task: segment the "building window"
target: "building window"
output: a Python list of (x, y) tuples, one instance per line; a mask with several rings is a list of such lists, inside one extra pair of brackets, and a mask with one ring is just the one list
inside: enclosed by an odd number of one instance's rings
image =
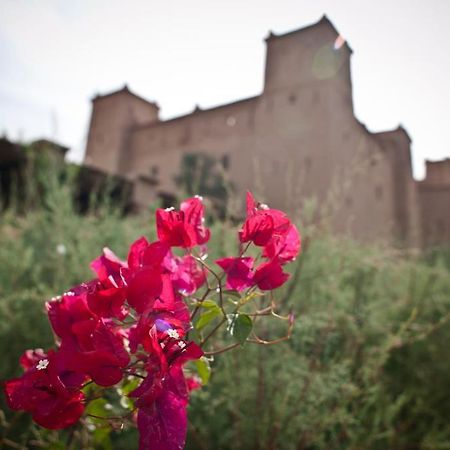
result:
[(289, 98), (289, 103), (292, 104), (296, 103), (297, 97), (296, 95), (292, 93), (291, 95), (290, 93), (288, 100)]
[(228, 170), (230, 166), (230, 159), (229, 155), (225, 154), (227, 155), (223, 155), (222, 160), (222, 165), (225, 170)]

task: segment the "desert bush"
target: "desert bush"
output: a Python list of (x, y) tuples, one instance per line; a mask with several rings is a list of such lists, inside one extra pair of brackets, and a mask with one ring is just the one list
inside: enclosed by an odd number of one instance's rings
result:
[[(446, 351), (450, 337), (450, 279), (446, 256), (421, 258), (401, 255), (388, 248), (377, 248), (309, 231), (305, 237), (304, 251), (292, 269), (293, 274), (290, 284), (275, 294), (283, 305), (279, 313), (295, 312), (297, 319), (292, 340), (273, 346), (251, 345), (216, 357), (211, 363), (213, 370), (209, 384), (192, 394), (188, 443), (189, 449), (427, 449), (450, 448), (450, 401), (448, 397), (450, 364)], [(0, 379), (18, 375), (17, 359), (24, 349), (51, 345), (52, 339), (44, 312), (44, 301), (90, 276), (87, 264), (107, 245), (123, 257), (130, 242), (154, 228), (148, 222), (148, 214), (124, 218), (112, 204), (83, 216), (74, 213), (68, 183), (53, 180), (42, 206), (22, 215), (6, 212), (0, 220), (0, 349), (2, 356)], [(15, 444), (17, 448), (70, 448), (70, 431), (59, 433), (38, 431), (24, 415), (13, 415), (2, 406), (0, 417), (0, 448)], [(209, 245), (213, 258), (229, 253), (236, 241), (232, 224), (216, 221), (212, 235), (218, 237)], [(137, 440), (132, 432), (107, 434), (97, 430), (97, 435), (88, 448), (130, 449)], [(284, 332), (272, 326), (257, 329), (261, 337)]]

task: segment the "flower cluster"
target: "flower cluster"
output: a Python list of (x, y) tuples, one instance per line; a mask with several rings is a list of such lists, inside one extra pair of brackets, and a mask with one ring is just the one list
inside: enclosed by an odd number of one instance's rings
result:
[[(11, 409), (28, 411), (36, 423), (50, 429), (61, 429), (75, 424), (86, 411), (91, 400), (87, 394), (87, 386), (92, 385), (102, 388), (117, 386), (134, 376), (138, 382), (127, 394), (132, 407), (129, 415), (136, 421), (140, 434), (139, 449), (168, 450), (183, 448), (187, 429), (187, 408), (189, 391), (200, 386), (198, 378), (185, 377), (185, 362), (204, 359), (204, 347), (210, 336), (225, 323), (240, 345), (247, 340), (258, 342), (257, 336), (250, 338), (252, 319), (238, 310), (255, 292), (272, 290), (282, 285), (289, 277), (282, 267), (294, 259), (300, 250), (300, 237), (296, 228), (284, 213), (256, 203), (252, 195), (247, 193), (247, 217), (239, 233), (240, 256), (223, 258), (214, 262), (224, 271), (220, 275), (206, 264), (206, 246), (211, 233), (205, 225), (203, 201), (199, 196), (181, 202), (180, 209), (160, 209), (156, 211), (157, 241), (150, 243), (143, 236), (131, 245), (126, 262), (107, 249), (90, 264), (97, 278), (73, 288), (46, 304), (49, 319), (55, 335), (57, 350), (27, 350), (19, 360), (25, 372), (21, 377), (3, 382), (7, 401)], [(228, 313), (223, 303), (222, 277), (226, 277), (225, 288), (240, 295), (240, 301), (232, 303), (233, 311)], [(261, 249), (257, 258), (244, 255), (252, 243)], [(202, 331), (213, 318), (218, 321), (209, 334), (203, 336)], [(188, 337), (193, 325), (197, 330), (198, 344)], [(203, 285), (206, 290), (202, 296), (195, 295)], [(205, 314), (196, 315), (202, 307), (208, 308)], [(183, 255), (179, 256), (173, 250), (181, 247)], [(219, 295), (218, 304), (210, 298)]]

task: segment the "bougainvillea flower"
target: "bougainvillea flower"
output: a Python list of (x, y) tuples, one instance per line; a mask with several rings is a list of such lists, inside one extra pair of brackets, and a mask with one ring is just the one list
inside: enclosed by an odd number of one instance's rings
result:
[(129, 269), (121, 270), (127, 285), (127, 297), (128, 303), (140, 313), (152, 308), (155, 301), (161, 294), (163, 287), (163, 281), (161, 271), (152, 267), (145, 267), (136, 271), (130, 271)]
[(37, 365), (40, 360), (43, 360), (47, 358), (47, 356), (46, 351), (45, 353), (43, 349), (36, 349), (32, 350), (26, 350), (19, 359), (20, 364), (24, 370), (30, 369), (32, 367)]
[[(148, 332), (144, 334), (143, 346), (148, 353), (146, 364), (147, 377), (134, 391), (129, 394), (131, 398), (137, 398), (135, 404), (138, 408), (151, 405), (161, 393), (169, 371), (176, 367), (180, 368), (186, 361), (198, 359), (203, 356), (203, 352), (199, 346), (193, 342), (187, 342), (183, 340), (179, 330), (172, 328), (167, 329), (163, 324), (159, 331), (155, 324)], [(132, 346), (135, 347), (135, 341)], [(183, 388), (186, 389), (185, 383)], [(140, 333), (136, 330), (136, 334)]]
[(52, 353), (27, 370), (22, 377), (9, 380), (4, 383), (4, 389), (9, 407), (15, 410), (24, 410), (31, 413), (33, 420), (41, 426), (51, 429), (58, 429), (65, 428), (77, 422), (84, 410), (84, 396), (78, 389), (69, 389), (63, 383), (59, 372), (55, 370), (54, 360), (57, 353)]
[(266, 205), (256, 204), (252, 194), (248, 191), (247, 196), (247, 218), (239, 232), (239, 238), (241, 243), (252, 242), (258, 246), (263, 246), (267, 245), (274, 235), (284, 235), (289, 229), (291, 223), (286, 214), (281, 211), (274, 209), (269, 209)]
[(295, 260), (301, 248), (301, 240), (300, 235), (295, 225), (292, 223), (286, 233), (273, 235), (272, 239), (267, 243), (263, 250), (262, 256), (271, 259), (277, 259), (282, 265)]
[[(159, 379), (156, 387), (153, 381), (155, 377), (151, 380), (145, 380), (133, 395), (141, 394), (135, 404), (138, 405), (138, 416), (137, 420), (140, 438), (139, 445), (139, 450), (179, 450), (184, 448), (187, 428), (187, 414), (186, 409), (188, 401), (188, 389), (181, 365), (175, 364), (169, 369), (164, 371), (164, 377)], [(145, 386), (145, 389), (139, 389)]]
[(159, 341), (163, 342), (168, 338), (170, 338), (170, 334), (169, 330), (176, 333), (177, 339), (185, 336), (186, 324), (179, 320), (170, 313), (164, 312), (159, 313), (155, 312), (153, 313), (145, 314), (141, 316), (137, 324), (131, 327), (129, 334), (129, 341), (130, 349), (132, 353), (136, 352), (140, 343), (146, 352), (153, 352), (158, 348), (155, 343)]
[[(191, 313), (183, 296), (193, 295), (206, 281), (206, 270), (211, 270), (201, 262), (206, 255), (210, 231), (205, 227), (204, 208), (201, 198), (197, 197), (182, 201), (179, 211), (158, 209), (156, 214), (158, 241), (150, 243), (145, 237), (138, 238), (130, 247), (126, 261), (122, 260), (106, 247), (101, 255), (90, 264), (97, 278), (79, 285), (47, 303), (48, 316), (56, 337), (57, 350), (27, 350), (19, 360), (25, 371), (22, 377), (9, 380), (3, 384), (8, 404), (12, 409), (28, 411), (39, 425), (52, 429), (65, 428), (76, 423), (89, 400), (84, 397), (82, 390), (86, 383), (92, 382), (103, 387), (110, 387), (133, 375), (144, 380), (127, 395), (135, 400), (136, 420), (140, 435), (139, 448), (143, 450), (181, 450), (185, 444), (187, 424), (187, 407), (189, 392), (202, 386), (198, 377), (184, 378), (183, 367), (187, 361), (199, 359), (204, 355), (202, 348), (187, 337), (192, 326)], [(282, 285), (290, 275), (283, 271), (283, 265), (295, 258), (300, 249), (300, 237), (296, 228), (284, 213), (256, 202), (251, 193), (247, 193), (247, 218), (239, 234), (240, 243), (251, 242), (263, 248), (259, 255), (268, 260), (254, 269), (256, 259), (246, 256), (220, 258), (216, 263), (224, 270), (222, 274), (211, 273), (219, 283), (226, 274), (225, 288), (239, 291), (256, 286), (262, 290), (272, 290)], [(184, 256), (178, 256), (172, 253), (171, 247), (190, 249), (195, 246), (195, 253), (185, 249)], [(197, 308), (200, 300), (215, 294), (210, 284), (202, 297), (195, 297)], [(201, 254), (202, 260), (192, 256)], [(105, 390), (96, 388), (99, 393)]]
[(145, 237), (141, 237), (131, 244), (128, 255), (127, 260), (128, 267), (131, 269), (142, 267), (142, 256), (144, 252), (148, 247), (149, 243)]
[(122, 267), (126, 267), (126, 263), (116, 256), (110, 249), (105, 247), (101, 256), (92, 261), (90, 265), (91, 269), (95, 272), (97, 276), (100, 281), (104, 282), (108, 280), (115, 286), (121, 286), (122, 282), (120, 275), (120, 270)]
[(126, 290), (123, 288), (116, 288), (111, 286), (105, 288), (103, 283), (98, 281), (96, 282), (91, 282), (87, 294), (87, 303), (90, 310), (98, 316), (108, 318), (115, 317), (121, 320), (125, 318), (128, 312), (124, 305), (126, 297)]
[(77, 295), (63, 296), (61, 300), (53, 301), (47, 304), (48, 314), (55, 333), (61, 338), (60, 350), (62, 355), (70, 355), (65, 362), (68, 369), (89, 375), (98, 385), (107, 386), (115, 384), (122, 378), (122, 369), (129, 363), (129, 357), (124, 347), (123, 340), (119, 333), (115, 333), (111, 325), (106, 321), (94, 315), (87, 306), (86, 295)]
[(204, 225), (204, 207), (200, 198), (196, 197), (187, 200), (182, 203), (180, 212), (172, 208), (162, 209), (158, 209), (156, 213), (156, 221), (158, 238), (172, 247), (177, 247), (190, 248), (199, 245), (203, 245), (209, 240), (210, 232)]
[(162, 395), (151, 405), (147, 407), (139, 408), (137, 418), (137, 423), (139, 431), (139, 450), (180, 450), (184, 448), (187, 430), (187, 410), (186, 412), (187, 401), (179, 398), (173, 392), (167, 391), (163, 391)]
[(114, 330), (112, 326), (103, 320), (99, 320), (93, 329), (82, 326), (76, 330), (77, 336), (77, 346), (73, 345), (73, 340), (68, 345), (66, 340), (62, 341), (59, 354), (67, 355), (65, 363), (67, 369), (87, 375), (100, 386), (110, 386), (116, 384), (122, 379), (123, 375), (122, 369), (128, 365), (130, 359), (128, 353), (125, 348), (122, 335)]
[(166, 242), (157, 241), (152, 243), (148, 242), (145, 237), (141, 237), (132, 244), (128, 256), (128, 267), (131, 269), (135, 269), (143, 267), (148, 267), (159, 268), (170, 248)]
[(187, 199), (182, 202), (180, 206), (180, 210), (184, 213), (185, 217), (185, 223), (189, 224), (192, 228), (195, 236), (196, 245), (202, 245), (209, 241), (210, 235), (210, 230), (204, 226), (205, 219), (204, 216), (204, 207), (202, 199), (200, 196), (195, 196), (195, 197)]
[(255, 215), (255, 216), (248, 218), (244, 223), (242, 228), (239, 232), (239, 236), (241, 243), (244, 243), (252, 241), (255, 245), (259, 246), (263, 246), (267, 244), (271, 238), (273, 233), (274, 225), (272, 217), (268, 215)]
[(262, 264), (256, 269), (254, 276), (254, 281), (261, 290), (272, 290), (277, 288), (283, 284), (287, 281), (290, 275), (284, 272), (279, 262), (275, 260), (270, 261)]
[(153, 309), (161, 311), (171, 311), (174, 309), (176, 300), (176, 295), (174, 291), (174, 287), (170, 275), (165, 273), (165, 274), (161, 275), (162, 285), (161, 293), (157, 298), (153, 305)]
[(147, 375), (143, 382), (134, 390), (128, 395), (132, 398), (136, 398), (136, 406), (139, 407), (147, 406), (151, 405), (160, 394), (163, 388), (163, 382), (169, 370), (169, 364), (164, 351), (163, 346), (158, 343), (158, 334), (154, 326), (148, 331), (148, 338), (145, 342), (145, 345), (148, 352), (148, 357), (146, 363), (146, 367)]
[(117, 357), (113, 354), (106, 351), (97, 351), (93, 351), (73, 353), (73, 360), (72, 364), (76, 366), (77, 369), (85, 373), (98, 385), (106, 387), (115, 385), (123, 379), (123, 367), (125, 367)]
[(185, 255), (181, 257), (173, 255), (170, 251), (164, 260), (164, 267), (169, 271), (173, 286), (176, 291), (184, 295), (190, 295), (197, 291), (206, 281), (206, 275), (204, 270), (191, 255)]
[(49, 319), (54, 331), (61, 339), (66, 344), (70, 344), (76, 347), (80, 346), (82, 340), (94, 329), (98, 321), (98, 317), (89, 309), (87, 302), (87, 297), (88, 285), (81, 285), (65, 294), (60, 298), (46, 303), (47, 310)]
[(228, 257), (216, 260), (215, 263), (221, 267), (226, 274), (226, 288), (241, 291), (254, 285), (252, 267), (253, 269), (254, 259), (250, 257)]

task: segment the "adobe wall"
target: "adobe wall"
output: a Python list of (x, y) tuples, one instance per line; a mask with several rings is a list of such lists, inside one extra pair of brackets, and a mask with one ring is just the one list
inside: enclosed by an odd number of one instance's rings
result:
[(399, 244), (414, 247), (421, 246), (420, 215), (417, 184), (413, 177), (412, 171), (411, 152), (410, 146), (411, 141), (407, 133), (401, 126), (395, 130), (389, 131), (374, 134), (374, 137), (380, 144), (388, 159), (393, 171), (393, 196), (395, 207), (395, 216), (396, 220), (395, 233), (395, 239)]
[(134, 95), (126, 87), (120, 91), (107, 95), (95, 97), (92, 101), (92, 111), (85, 158), (85, 164), (91, 167), (103, 170), (107, 173), (123, 175), (124, 171), (122, 167), (124, 159), (126, 160), (129, 146), (128, 141), (130, 127), (158, 120), (158, 106)]
[(426, 177), (423, 181), (418, 183), (419, 195), (421, 211), (421, 222), (423, 237), (423, 241), (426, 246), (450, 246), (450, 159), (434, 162), (426, 161)]
[(157, 195), (168, 197), (178, 191), (175, 179), (179, 172), (183, 155), (190, 153), (204, 153), (220, 159), (228, 155), (230, 180), (236, 190), (237, 205), (242, 213), (245, 190), (249, 189), (272, 207), (283, 209), (300, 220), (305, 201), (314, 198), (319, 206), (316, 216), (317, 221), (335, 232), (366, 241), (402, 239), (410, 245), (417, 245), (419, 233), (418, 191), (411, 174), (410, 143), (405, 132), (371, 133), (354, 117), (350, 65), (351, 49), (340, 37), (328, 19), (323, 18), (317, 24), (280, 36), (270, 35), (267, 39), (267, 53), (264, 90), (260, 96), (206, 110), (196, 110), (191, 114), (167, 121), (158, 121), (155, 106), (146, 101), (132, 114), (137, 97), (121, 91), (113, 95), (101, 97), (94, 101), (86, 162), (110, 173), (119, 173), (135, 181), (135, 203), (144, 207)]
[(156, 172), (159, 182), (158, 189), (162, 192), (176, 192), (175, 178), (179, 171), (182, 155), (186, 153), (201, 152), (218, 157), (229, 155), (231, 181), (237, 189), (237, 197), (243, 199), (246, 190), (250, 189), (272, 206), (298, 215), (306, 198), (315, 197), (321, 206), (318, 215), (337, 232), (349, 234), (360, 239), (391, 238), (395, 223), (394, 206), (391, 193), (393, 189), (393, 175), (389, 160), (376, 140), (354, 119), (351, 92), (350, 67), (350, 52), (348, 48), (332, 49), (337, 35), (329, 23), (324, 22), (316, 27), (286, 36), (269, 38), (265, 89), (261, 96), (205, 111), (197, 111), (190, 115), (134, 130), (130, 136), (130, 149), (125, 170), (130, 177)]

